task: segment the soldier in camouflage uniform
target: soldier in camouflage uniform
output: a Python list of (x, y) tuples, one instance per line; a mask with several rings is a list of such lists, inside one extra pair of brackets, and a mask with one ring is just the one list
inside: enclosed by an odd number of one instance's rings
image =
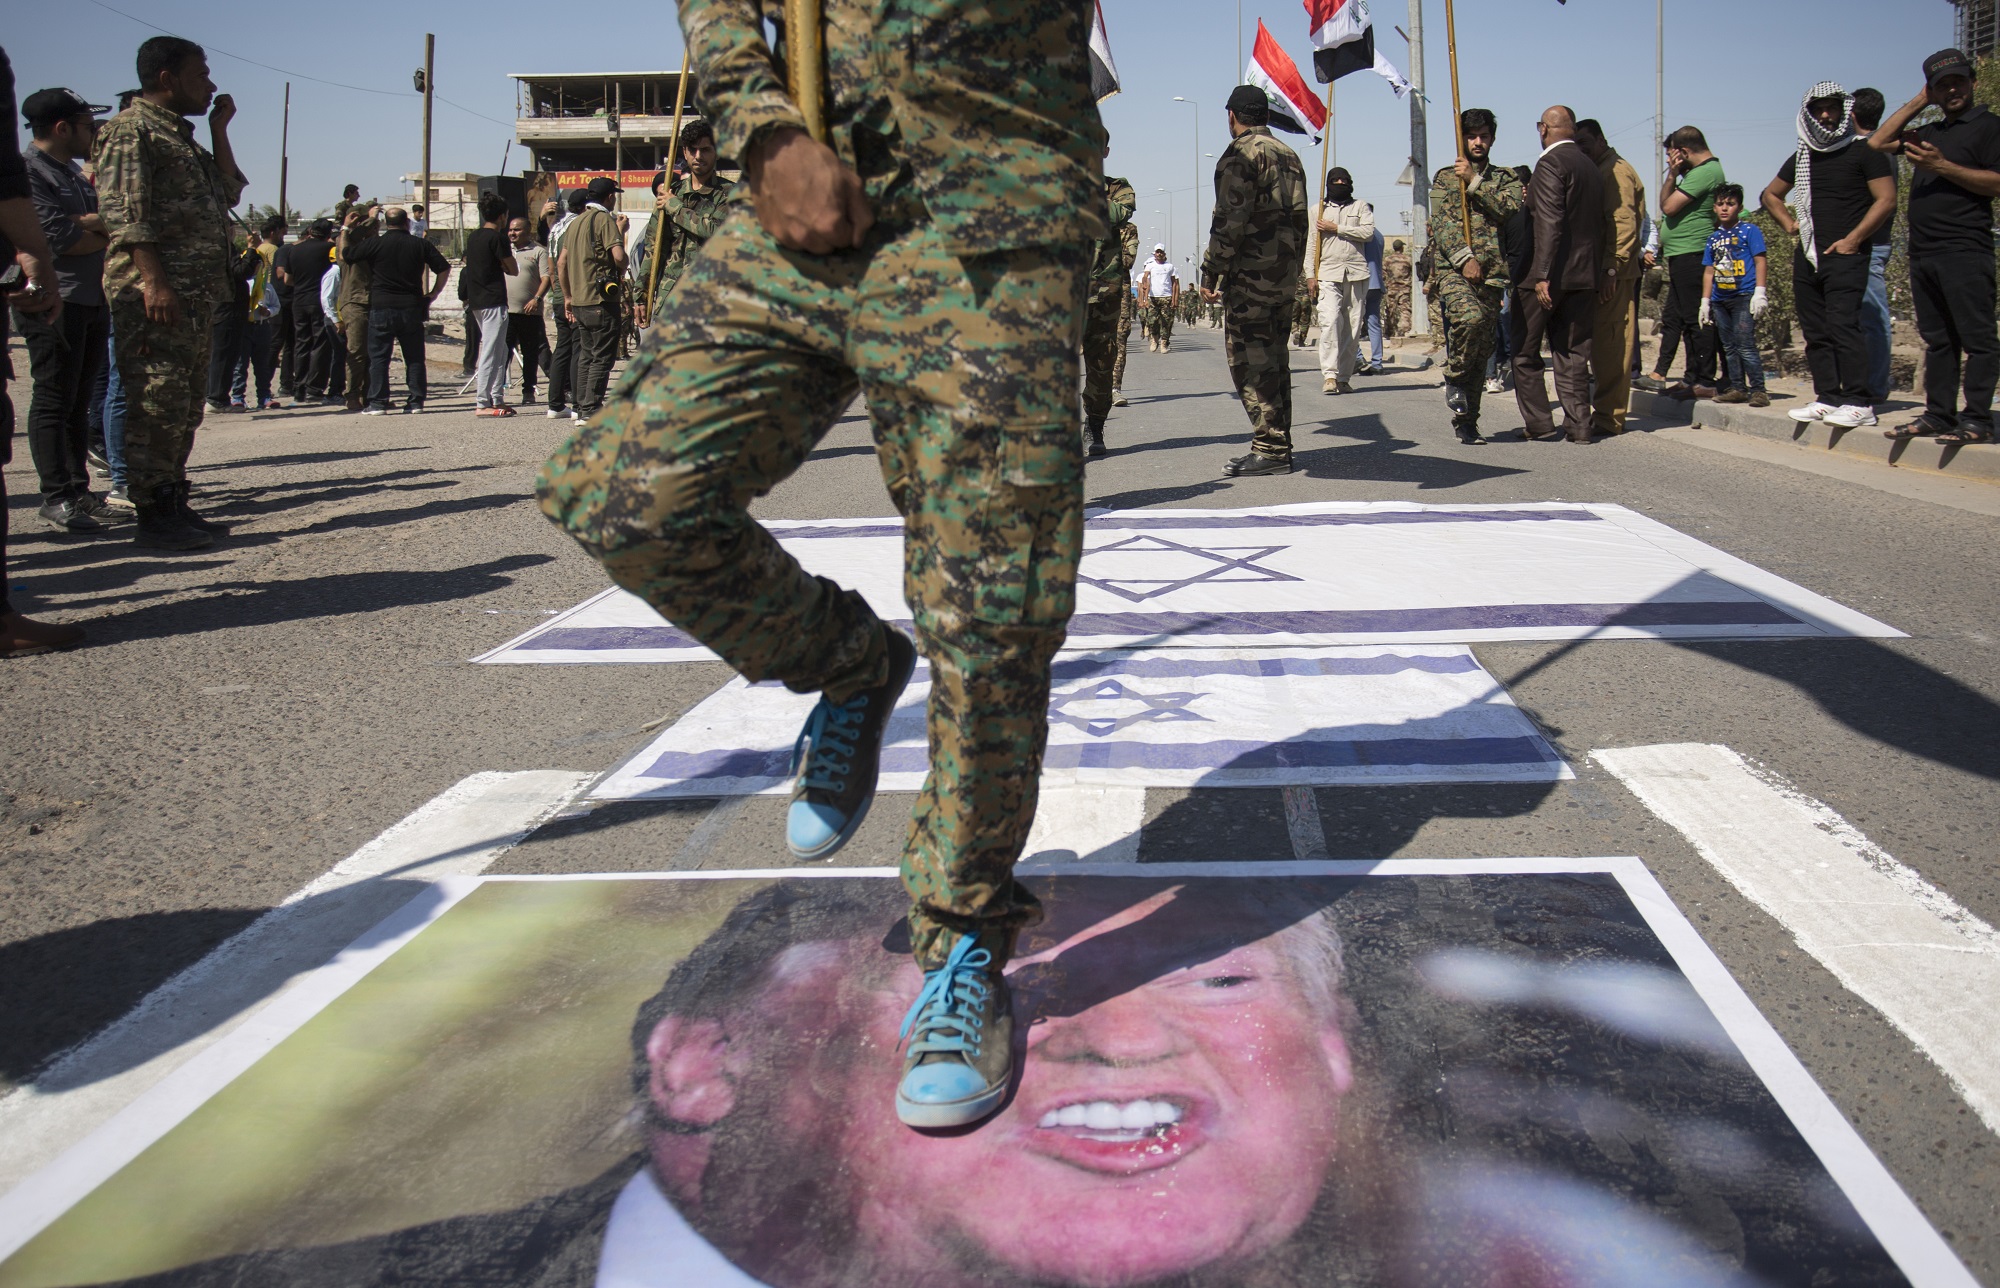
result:
[(1126, 332), (1121, 327), (1124, 300), (1129, 294), (1124, 245), (1136, 204), (1136, 194), (1127, 179), (1106, 177), (1105, 197), (1114, 231), (1096, 245), (1091, 273), (1083, 346), (1085, 435), (1085, 449), (1088, 456), (1105, 455), (1104, 424), (1112, 405), (1117, 350), (1122, 347)]
[(799, 740), (787, 845), (802, 858), (830, 855), (853, 834), (873, 797), (883, 729), (916, 660), (909, 638), (885, 625), (859, 594), (807, 573), (746, 510), (799, 467), (860, 390), (868, 397), (884, 481), (905, 522), (905, 593), (930, 671), (929, 774), (915, 805), (902, 861), (914, 953), (927, 981), (910, 1014), (897, 1115), (913, 1126), (974, 1123), (999, 1105), (1012, 1079), (1012, 1008), (1001, 971), (1018, 930), (1039, 917), (1039, 904), (1011, 875), (1033, 818), (1049, 718), (1050, 666), (1072, 611), (1084, 529), (1078, 365), (1093, 244), (1108, 236), (1102, 170), (1106, 139), (1090, 88), (1090, 0), (826, 0), (824, 14), (830, 148), (810, 138), (761, 26), (767, 0), (681, 0), (679, 17), (723, 151), (742, 157), (755, 206), (732, 211), (692, 264), (603, 410), (555, 452), (538, 481), (542, 507), (628, 588), (747, 677), (822, 695)]
[(1206, 300), (1221, 300), (1226, 357), (1235, 386), (1253, 426), (1251, 452), (1229, 462), (1224, 471), (1229, 477), (1289, 473), (1292, 468), (1292, 393), (1287, 340), (1308, 228), (1306, 175), (1297, 154), (1270, 134), (1268, 100), (1261, 89), (1244, 84), (1233, 91), (1227, 102), (1232, 141), (1217, 163), (1210, 239), (1201, 265), (1201, 289)]
[[(1454, 429), (1462, 443), (1485, 443), (1477, 428), (1486, 365), (1495, 345), (1502, 300), (1509, 285), (1508, 267), (1499, 245), (1499, 230), (1508, 218), (1525, 207), (1526, 189), (1512, 169), (1491, 164), (1488, 156), (1496, 133), (1496, 117), (1484, 108), (1472, 108), (1460, 114), (1467, 156), (1437, 172), (1430, 195), (1432, 249), (1437, 267), (1430, 277), (1446, 332), (1445, 391)], [(1460, 195), (1462, 183), (1468, 195), (1472, 239), (1468, 246)]]
[(1149, 342), (1149, 351), (1169, 352), (1182, 289), (1177, 270), (1168, 258), (1164, 244), (1158, 244), (1139, 267), (1134, 277), (1143, 327)]
[(1303, 347), (1307, 344), (1309, 332), (1315, 321), (1317, 298), (1309, 275), (1302, 270), (1293, 308), (1291, 341), (1294, 347)]
[[(229, 213), (248, 182), (234, 161), (226, 129), (236, 110), (229, 96), (216, 94), (202, 47), (174, 36), (146, 40), (137, 56), (141, 95), (99, 132), (95, 181), (109, 238), (104, 281), (112, 311), (116, 360), (125, 392), (128, 491), (137, 512), (136, 545), (180, 551), (202, 547), (229, 530), (190, 509), (186, 465), (203, 414), (213, 312), (229, 295), (225, 274), (232, 259)], [(196, 143), (187, 115), (208, 112), (213, 153)]]
[(1136, 295), (1130, 281), (1136, 261), (1139, 241), (1137, 226), (1129, 220), (1119, 227), (1121, 243), (1121, 261), (1125, 279), (1120, 301), (1120, 314), (1112, 375), (1113, 406), (1126, 406), (1127, 400), (1122, 393), (1122, 379), (1126, 364), (1130, 332), (1137, 315)]
[(1406, 242), (1401, 239), (1392, 240), (1383, 258), (1382, 268), (1384, 285), (1382, 304), (1383, 329), (1385, 337), (1395, 337), (1409, 334), (1412, 323), (1412, 265)]
[[(732, 206), (741, 199), (734, 182), (718, 175), (716, 143), (712, 126), (706, 120), (694, 120), (683, 127), (676, 147), (690, 170), (688, 178), (671, 178), (654, 217), (666, 220), (661, 230), (662, 256), (657, 287), (650, 302), (648, 317), (657, 317), (694, 256), (719, 227)], [(643, 281), (651, 274), (649, 265), (635, 266), (636, 280)], [(653, 243), (650, 237), (644, 241), (649, 251)]]

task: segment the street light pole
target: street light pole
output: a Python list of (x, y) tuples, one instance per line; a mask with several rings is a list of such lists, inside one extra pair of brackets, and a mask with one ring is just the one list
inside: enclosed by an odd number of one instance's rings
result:
[(1412, 283), (1411, 287), (1412, 333), (1428, 335), (1431, 331), (1427, 299), (1414, 274), (1428, 241), (1428, 196), (1431, 182), (1428, 160), (1422, 15), (1422, 0), (1409, 0), (1409, 8), (1411, 149), (1412, 181), (1411, 217), (1412, 231), (1411, 248)]
[(1195, 109), (1195, 134), (1193, 154), (1194, 200), (1193, 232), (1196, 242), (1200, 240), (1200, 224), (1199, 220), (1201, 181), (1199, 130), (1200, 107), (1197, 101), (1180, 96), (1175, 96), (1174, 101), (1188, 104)]
[(1655, 173), (1665, 173), (1664, 136), (1664, 0), (1656, 0), (1656, 91), (1654, 145), (1655, 159)]

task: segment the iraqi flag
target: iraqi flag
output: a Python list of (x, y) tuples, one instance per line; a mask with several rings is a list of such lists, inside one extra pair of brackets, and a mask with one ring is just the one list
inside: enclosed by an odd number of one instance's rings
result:
[(1112, 56), (1100, 0), (1094, 6), (1094, 14), (1089, 43), (1093, 97), (1099, 102), (1120, 92), (1121, 87)]
[(1375, 48), (1372, 23), (1367, 0), (1303, 0), (1310, 22), (1311, 38), (1315, 48), (1314, 62), (1316, 77), (1320, 83), (1329, 83), (1354, 71), (1373, 70), (1387, 80), (1399, 99), (1407, 94), (1412, 86)]
[(1269, 101), (1271, 127), (1291, 133), (1310, 134), (1316, 143), (1327, 119), (1326, 108), (1308, 87), (1295, 63), (1281, 48), (1260, 19), (1251, 61), (1245, 69), (1243, 83), (1262, 89)]

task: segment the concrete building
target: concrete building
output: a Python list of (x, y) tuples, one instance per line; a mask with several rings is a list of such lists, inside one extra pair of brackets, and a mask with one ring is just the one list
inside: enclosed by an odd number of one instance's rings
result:
[(2000, 42), (2000, 0), (1952, 0), (1957, 10), (1955, 29), (1955, 45), (1975, 60), (1993, 53)]
[[(674, 107), (680, 79), (679, 72), (512, 74), (517, 83), (516, 139), (531, 158), (530, 170), (554, 177), (557, 190), (583, 186), (598, 175), (617, 175), (631, 199), (621, 204), (633, 210), (650, 207), (649, 183), (671, 152)], [(693, 101), (695, 88), (692, 78), (683, 122), (697, 118)], [(530, 178), (530, 189), (546, 187)]]

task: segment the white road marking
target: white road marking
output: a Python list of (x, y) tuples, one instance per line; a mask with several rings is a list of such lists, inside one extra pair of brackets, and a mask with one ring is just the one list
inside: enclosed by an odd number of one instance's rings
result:
[(1677, 829), (1733, 886), (1778, 921), (1847, 988), (1873, 1006), (1938, 1066), (1990, 1130), (2000, 1131), (2000, 970), (2000, 934), (1918, 874), (1895, 860), (1829, 808), (1718, 745), (1678, 744), (1599, 751), (1592, 755), (1661, 819)]
[(1036, 816), (1023, 852), (1022, 862), (1061, 862), (1136, 863), (1145, 808), (1145, 789), (1119, 786), (1070, 786), (1058, 788), (1043, 787), (1039, 794)]
[(1287, 828), (1295, 857), (1299, 859), (1324, 859), (1328, 857), (1328, 850), (1314, 789), (1303, 784), (1283, 787), (1283, 801)]
[[(343, 950), (438, 878), (477, 874), (581, 792), (595, 776), (568, 770), (476, 773), (441, 793), (147, 996), (131, 1012), (59, 1058), (37, 1079), (0, 1100), (0, 1189), (10, 1189), (88, 1134), (103, 1127), (160, 1081), (306, 980), (301, 977)], [(16, 1227), (10, 1219), (0, 1242), (0, 1259), (8, 1253)]]

